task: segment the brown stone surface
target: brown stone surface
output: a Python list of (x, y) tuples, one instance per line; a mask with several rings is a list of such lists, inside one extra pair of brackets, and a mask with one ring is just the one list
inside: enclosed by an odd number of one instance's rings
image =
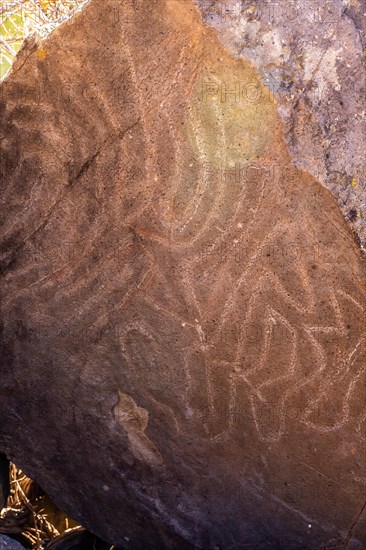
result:
[[(234, 59), (203, 24), (197, 8), (188, 1), (120, 2), (93, 0), (84, 12), (40, 44), (29, 43), (18, 59), (11, 76), (1, 85), (2, 259), (2, 356), (0, 390), (0, 446), (55, 499), (58, 505), (102, 538), (126, 548), (276, 549), (366, 548), (365, 357), (366, 264), (330, 192), (311, 176), (293, 167), (284, 142), (282, 126), (271, 95), (247, 61)], [(222, 82), (243, 82), (238, 96), (222, 97)]]

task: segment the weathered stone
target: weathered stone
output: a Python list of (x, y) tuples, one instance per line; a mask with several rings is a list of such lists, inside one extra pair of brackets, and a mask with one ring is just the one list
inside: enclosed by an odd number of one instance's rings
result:
[[(0, 450), (5, 451), (56, 500), (59, 506), (105, 540), (132, 549), (149, 548), (327, 548), (337, 543), (354, 548), (366, 548), (365, 501), (365, 306), (365, 262), (331, 193), (311, 176), (293, 166), (283, 138), (283, 128), (271, 94), (248, 61), (233, 58), (203, 24), (197, 8), (188, 1), (120, 2), (94, 0), (83, 12), (41, 44), (29, 43), (19, 58), (11, 76), (2, 85), (2, 321), (2, 370), (0, 384)], [(226, 82), (242, 82), (239, 98), (220, 95)]]
[(285, 2), (237, 0), (229, 0), (214, 2), (210, 0), (198, 0), (206, 21), (216, 29), (220, 38), (234, 55), (243, 56), (253, 62), (258, 69), (263, 80), (270, 87), (278, 104), (279, 111), (285, 123), (285, 133), (292, 157), (297, 166), (308, 171), (323, 183), (334, 195), (352, 229), (358, 234), (362, 245), (366, 251), (366, 101), (366, 5), (364, 0), (289, 0)]
[(0, 535), (0, 550), (20, 550), (24, 549), (24, 546), (20, 544), (20, 543), (9, 537), (5, 535)]
[[(328, 0), (324, 3), (317, 0), (293, 0), (281, 3), (264, 0), (253, 2), (246, 0), (196, 0), (206, 21), (218, 30), (218, 35), (234, 54), (250, 59), (257, 67), (263, 80), (269, 87), (278, 101), (279, 111), (285, 123), (287, 141), (294, 161), (298, 167), (307, 170), (332, 191), (362, 247), (366, 252), (366, 168), (364, 150), (366, 139), (366, 113), (365, 109), (366, 77), (365, 59), (366, 51), (366, 25), (364, 0)], [(65, 19), (65, 11), (58, 10), (59, 20), (47, 19), (43, 10), (37, 20), (42, 38), (46, 36)], [(225, 86), (232, 89), (239, 83), (227, 82)], [(14, 41), (19, 42), (19, 32)]]

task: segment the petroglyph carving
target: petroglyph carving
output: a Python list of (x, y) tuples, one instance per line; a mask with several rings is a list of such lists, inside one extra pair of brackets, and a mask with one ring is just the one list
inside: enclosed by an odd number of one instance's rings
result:
[[(15, 454), (38, 453), (27, 434), (36, 434), (43, 462), (59, 470), (61, 479), (72, 478), (76, 466), (97, 479), (115, 479), (113, 517), (96, 514), (90, 505), (99, 488), (73, 492), (72, 508), (81, 509), (106, 539), (123, 543), (125, 535), (137, 539), (136, 548), (185, 548), (191, 543), (203, 549), (248, 542), (260, 546), (257, 510), (249, 497), (234, 504), (237, 485), (254, 498), (269, 526), (265, 543), (277, 547), (285, 531), (289, 548), (299, 548), (305, 518), (320, 518), (309, 537), (320, 547), (324, 523), (346, 529), (359, 507), (359, 488), (365, 478), (365, 263), (330, 193), (308, 174), (293, 167), (282, 138), (283, 129), (272, 96), (249, 63), (232, 57), (203, 24), (194, 3), (157, 0), (149, 4), (127, 0), (117, 3), (121, 13), (116, 20), (113, 0), (106, 0), (104, 11), (93, 0), (82, 15), (50, 37), (40, 58), (36, 49), (2, 86), (3, 239), (1, 252), (4, 367), (0, 387), (0, 417), (10, 421), (0, 427), (0, 439)], [(78, 426), (62, 426), (59, 413), (78, 387)], [(64, 436), (61, 448), (70, 455), (70, 465), (56, 459), (45, 434), (56, 425)], [(29, 430), (14, 442), (14, 419), (23, 419)], [(290, 498), (283, 487), (296, 485), (308, 465), (301, 490)], [(257, 95), (237, 94), (232, 81), (257, 89)], [(168, 543), (154, 522), (158, 520), (175, 537)], [(105, 28), (114, 42), (105, 58)], [(141, 534), (136, 513), (150, 531)], [(225, 490), (225, 511), (216, 504)], [(201, 496), (206, 485), (213, 488), (207, 500)], [(20, 408), (19, 403), (39, 403), (40, 407)], [(48, 471), (42, 474), (47, 485), (53, 483)], [(37, 389), (48, 386), (42, 402)], [(100, 508), (113, 506), (107, 496)], [(352, 439), (352, 453), (343, 443)], [(93, 459), (86, 466), (86, 451)], [(30, 460), (30, 474), (37, 463)], [(40, 91), (34, 100), (35, 83)]]

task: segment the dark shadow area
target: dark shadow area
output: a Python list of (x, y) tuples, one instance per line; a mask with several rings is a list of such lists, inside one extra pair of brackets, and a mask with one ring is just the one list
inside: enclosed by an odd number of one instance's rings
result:
[[(62, 511), (57, 508), (50, 498), (36, 482), (31, 479), (7, 458), (5, 454), (0, 454), (0, 549), (7, 548), (11, 550), (17, 548), (23, 548), (57, 550), (85, 549), (102, 550), (118, 550), (113, 546), (109, 545), (79, 525)], [(11, 545), (13, 540), (15, 545)]]

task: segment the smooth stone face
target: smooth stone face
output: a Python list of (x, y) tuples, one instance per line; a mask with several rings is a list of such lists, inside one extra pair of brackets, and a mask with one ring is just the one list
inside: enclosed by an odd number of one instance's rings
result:
[[(282, 125), (272, 97), (249, 62), (233, 58), (202, 22), (197, 8), (189, 2), (159, 1), (152, 3), (107, 0), (102, 6), (95, 0), (77, 17), (40, 44), (29, 44), (2, 88), (2, 206), (2, 367), (0, 383), (0, 446), (72, 516), (103, 539), (126, 548), (263, 548), (310, 549), (348, 543), (351, 548), (366, 548), (365, 501), (365, 350), (366, 264), (331, 193), (308, 174), (293, 167), (284, 142)], [(225, 82), (246, 82), (244, 93), (221, 96)]]

